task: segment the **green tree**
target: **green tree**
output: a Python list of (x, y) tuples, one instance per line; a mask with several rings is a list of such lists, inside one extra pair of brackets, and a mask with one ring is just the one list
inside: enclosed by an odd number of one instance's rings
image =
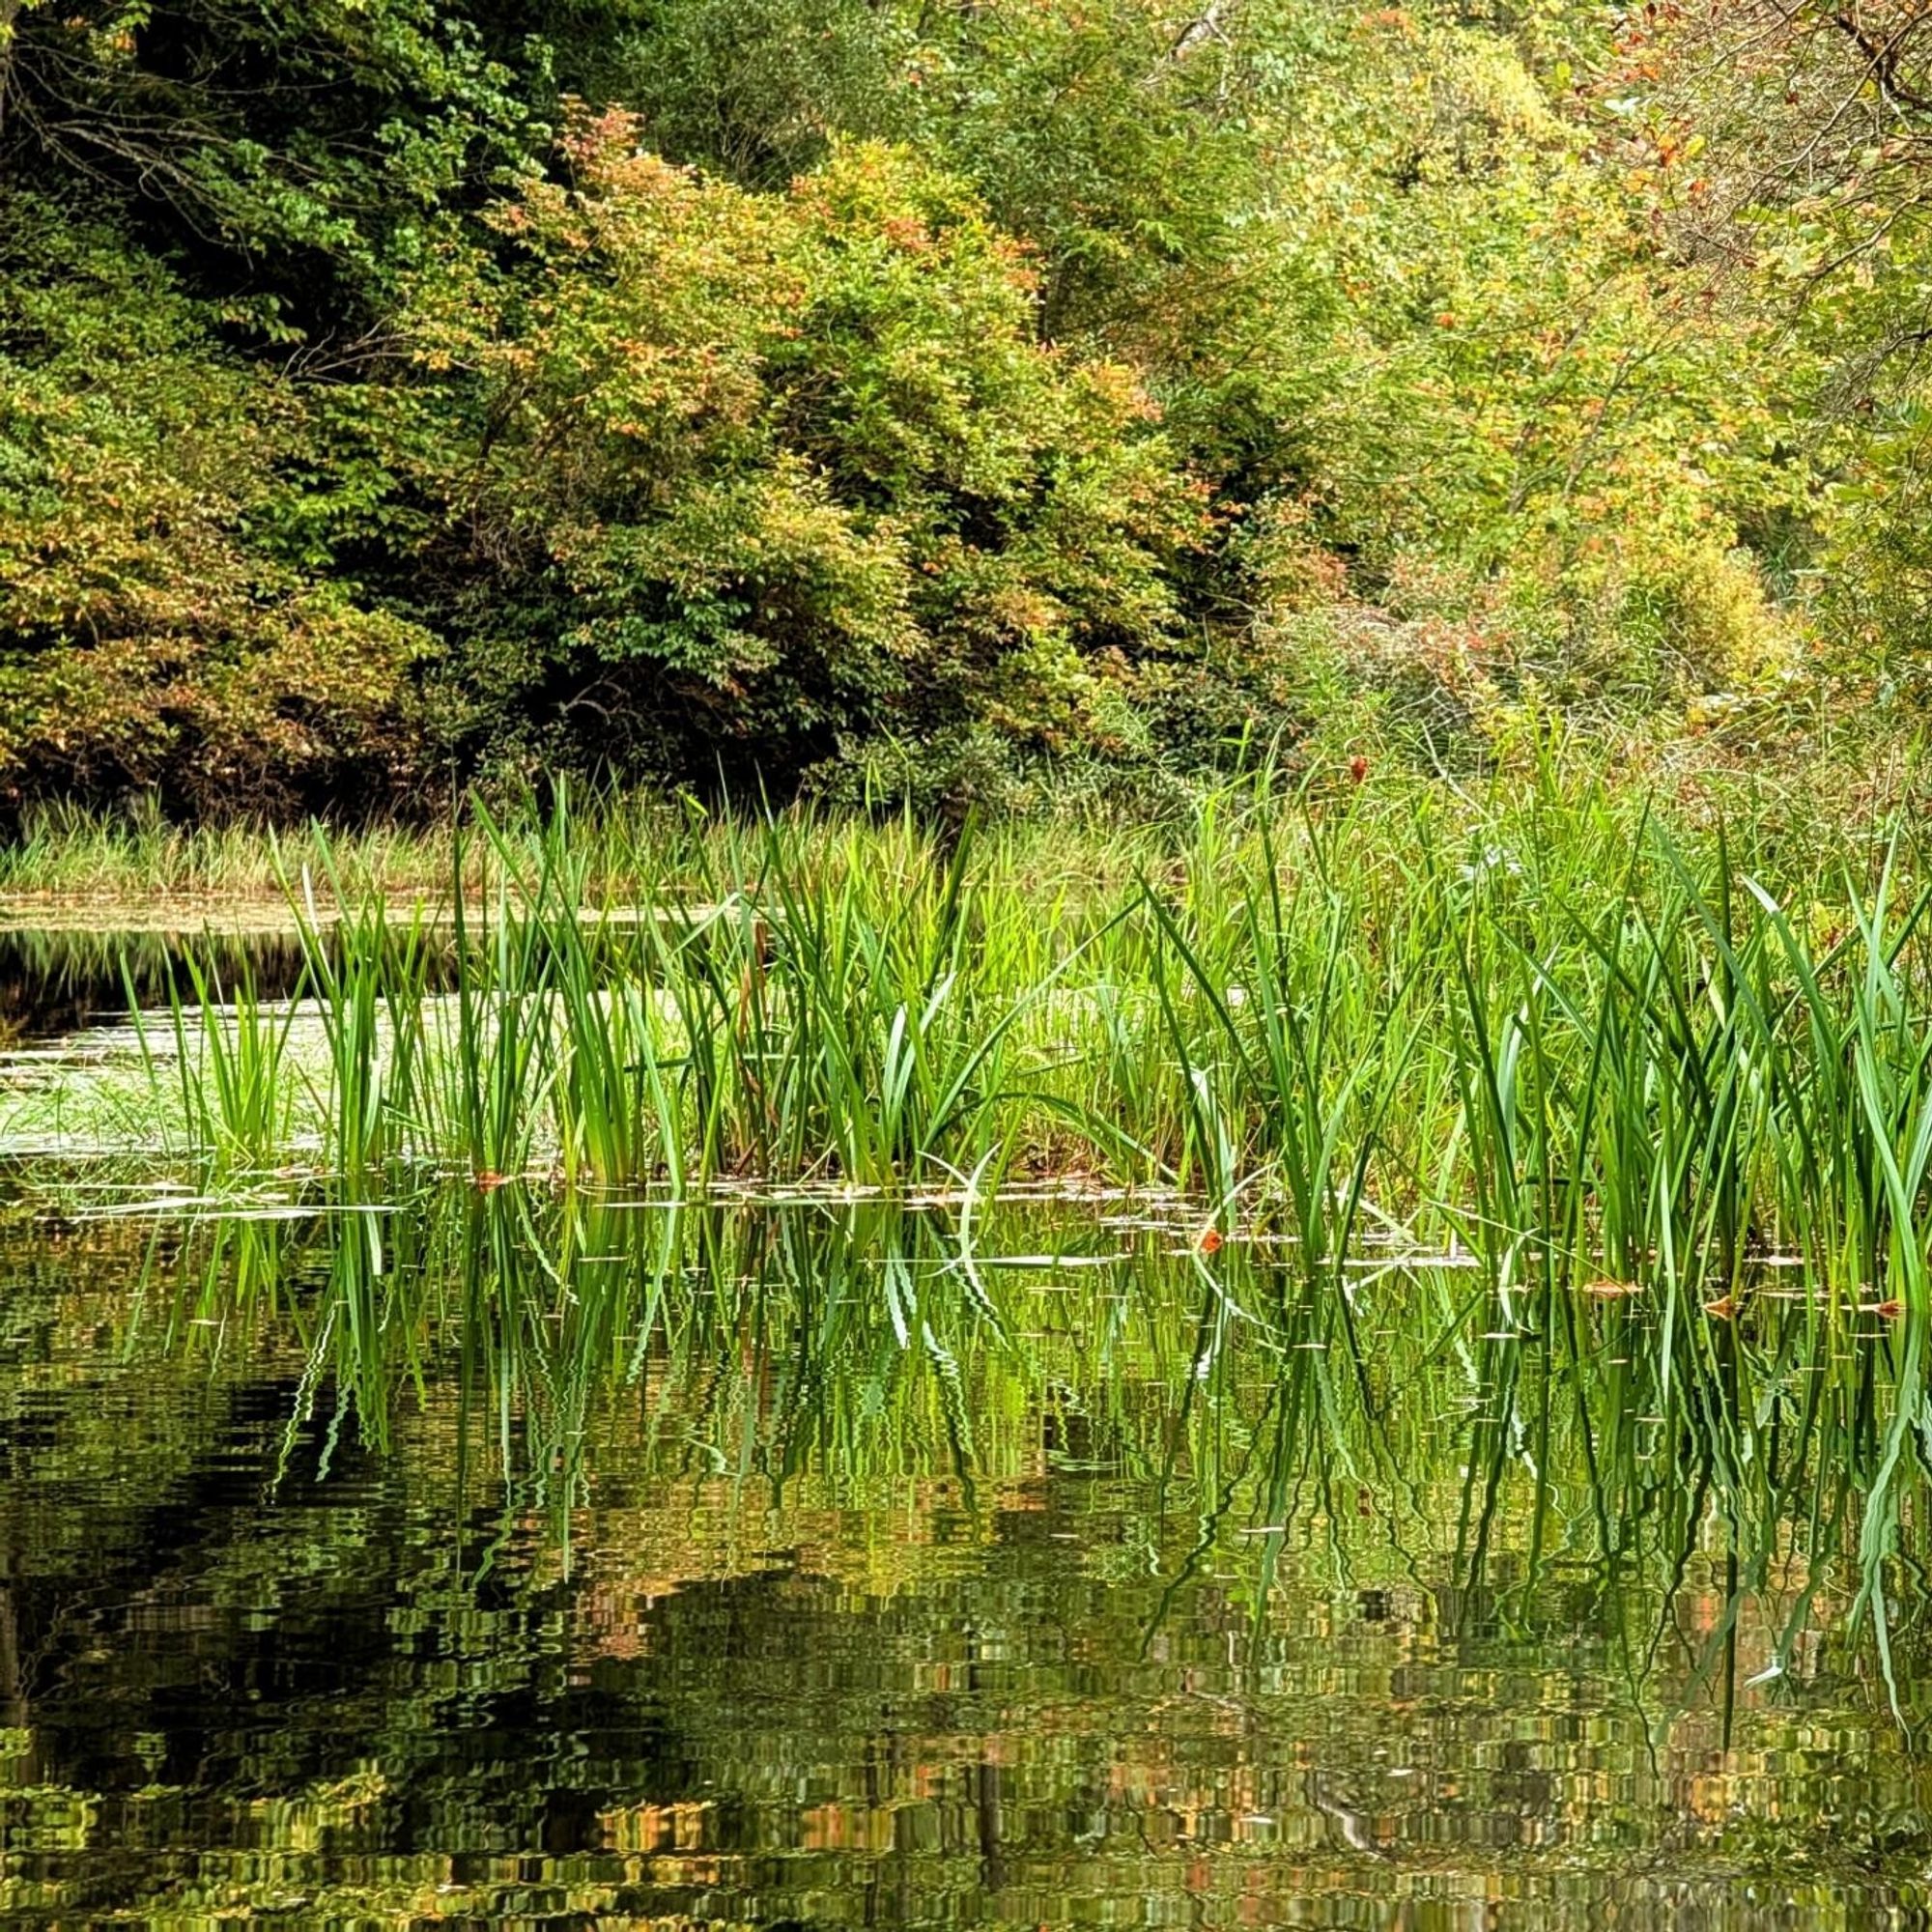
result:
[(75, 0), (73, 4), (17, 3), (0, 26), (0, 164), (14, 185), (132, 214), (220, 303), (224, 323), (249, 322), (275, 337), (303, 325), (334, 335), (373, 321), (395, 268), (412, 261), (435, 211), (518, 153), (523, 116), (509, 71), (484, 58), (473, 24), (428, 0)]
[(734, 743), (780, 774), (827, 756), (841, 739), (880, 732), (924, 740), (980, 726), (1049, 748), (1123, 739), (1134, 730), (1121, 693), (1131, 659), (1167, 639), (1176, 618), (1163, 562), (1205, 533), (1201, 493), (1175, 463), (1131, 371), (1066, 355), (1037, 341), (1035, 273), (959, 183), (895, 150), (846, 146), (783, 194), (754, 194), (683, 171), (639, 149), (632, 118), (611, 112), (572, 128), (567, 185), (533, 179), (492, 217), (510, 258), (458, 243), (422, 288), (413, 321), (418, 357), (466, 411), (431, 486), (450, 504), (446, 621), (461, 639), (447, 693), (469, 730), (520, 740), (527, 753), (689, 771)]
[(300, 491), (284, 473), (308, 438), (298, 396), (287, 384), (211, 341), (202, 309), (112, 230), (71, 228), (54, 240), (46, 221), (0, 280), (0, 783), (9, 795), (156, 788), (182, 809), (319, 803), (354, 771), (374, 786), (371, 802), (395, 792), (414, 757), (404, 719), (407, 667), (430, 642), (419, 629), (360, 600), (339, 575), (303, 569), (284, 542)]

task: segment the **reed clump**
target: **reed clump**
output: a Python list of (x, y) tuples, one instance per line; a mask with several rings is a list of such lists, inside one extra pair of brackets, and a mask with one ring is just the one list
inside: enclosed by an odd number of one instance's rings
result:
[(17, 1149), (134, 1151), (192, 1163), (218, 1182), (292, 1163), (373, 1189), (428, 1168), (483, 1186), (521, 1177), (570, 1189), (784, 1184), (849, 1190), (982, 1192), (1040, 1175), (1174, 1189), (1199, 1200), (1204, 1222), (1271, 1227), (1315, 1269), (1336, 1269), (1372, 1239), (1473, 1257), (1498, 1294), (1669, 1281), (1714, 1304), (1741, 1295), (1768, 1261), (1821, 1293), (1925, 1306), (1932, 1158), (1932, 996), (1924, 930), (1932, 884), (1915, 817), (1902, 811), (1850, 834), (1751, 793), (1672, 808), (1550, 761), (1480, 793), (1408, 780), (1225, 793), (1169, 827), (1013, 826), (948, 833), (912, 822), (798, 811), (760, 818), (661, 810), (497, 819), (479, 808), (448, 842), (445, 891), (400, 899), (342, 865), (321, 834), (279, 849), (304, 962), (295, 998), (272, 1003), (190, 962), (166, 1011), (142, 1018), (131, 1065), (104, 1056), (10, 1096), (6, 1131)]

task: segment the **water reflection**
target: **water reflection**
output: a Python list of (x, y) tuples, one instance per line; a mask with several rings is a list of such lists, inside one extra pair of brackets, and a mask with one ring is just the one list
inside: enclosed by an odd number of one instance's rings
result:
[(198, 930), (187, 932), (26, 928), (0, 925), (0, 1048), (49, 1041), (126, 1019), (131, 1006), (146, 1009), (165, 1007), (172, 996), (190, 1001), (196, 996), (189, 961), (211, 986), (232, 987), (246, 982), (265, 1000), (281, 1000), (295, 992), (301, 978), (304, 952), (295, 929)]
[[(1527, 1311), (1506, 1331), (1451, 1278), (1301, 1283), (1237, 1243), (1207, 1264), (1157, 1231), (995, 1216), (966, 1265), (945, 1214), (560, 1207), (506, 1191), (407, 1212), (143, 1228), (14, 1211), (0, 1247), (0, 1918), (188, 1923), (227, 1910), (315, 1921), (783, 1925), (1839, 1926), (1916, 1921), (1932, 1837), (1909, 1724), (1921, 1708), (1917, 1450), (1885, 1474), (1899, 1332), (1763, 1298), (1714, 1342), (1628, 1304)], [(1872, 1494), (1897, 1549), (1880, 1568), (1898, 1722), (1861, 1592)], [(1109, 1264), (994, 1267), (1062, 1247)]]

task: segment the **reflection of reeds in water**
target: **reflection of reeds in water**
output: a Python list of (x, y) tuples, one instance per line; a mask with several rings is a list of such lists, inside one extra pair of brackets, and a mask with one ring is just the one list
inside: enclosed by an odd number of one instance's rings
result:
[[(1321, 1286), (1270, 1245), (1235, 1237), (1212, 1253), (1134, 1206), (1071, 1227), (1063, 1208), (982, 1215), (968, 1282), (956, 1215), (886, 1204), (741, 1210), (624, 1207), (507, 1188), (363, 1209), (317, 1197), (310, 1218), (0, 1229), (9, 1486), (0, 1529), (20, 1618), (0, 1780), (9, 1842), (0, 1903), (13, 1917), (200, 1923), (213, 1911), (359, 1922), (590, 1917), (832, 1922), (926, 1922), (935, 1897), (982, 1923), (1173, 1919), (1482, 1918), (1492, 1897), (1534, 1899), (1537, 1924), (1666, 1923), (1691, 1895), (1718, 1925), (1856, 1925), (1911, 1890), (1925, 1867), (1921, 1770), (1872, 1689), (1869, 1629), (1845, 1622), (1858, 1576), (1856, 1529), (1812, 1501), (1863, 1480), (1833, 1408), (1863, 1386), (1881, 1421), (1892, 1379), (1878, 1319), (1842, 1339), (1858, 1364), (1812, 1356), (1800, 1304), (1762, 1297), (1738, 1323), (1731, 1383), (1683, 1357), (1663, 1397), (1645, 1298), (1591, 1298), (1573, 1344), (1508, 1340), (1473, 1269), (1372, 1276)], [(1817, 1361), (1826, 1389), (1815, 1424), (1763, 1419), (1764, 1383)], [(1902, 1704), (1917, 1715), (1923, 1644), (1909, 1629), (1894, 1645)]]
[(1533, 1627), (1554, 1605), (1633, 1683), (1735, 1696), (1748, 1677), (1783, 1695), (1820, 1674), (1870, 1669), (1904, 1718), (1920, 1716), (1925, 1688), (1918, 1529), (1924, 1511), (1920, 1314), (1827, 1321), (1813, 1298), (1757, 1288), (1737, 1316), (1717, 1321), (1669, 1292), (1606, 1299), (1527, 1288), (1504, 1302), (1478, 1271), (1397, 1265), (1312, 1275), (1289, 1251), (1237, 1238), (1209, 1255), (1152, 1216), (1066, 1218), (1064, 1209), (996, 1210), (965, 1246), (956, 1214), (892, 1207), (726, 1209), (556, 1198), (513, 1187), (463, 1198), (440, 1192), (389, 1214), (320, 1200), (310, 1220), (217, 1219), (182, 1238), (165, 1223), (142, 1278), (143, 1333), (235, 1363), (294, 1343), (303, 1356), (285, 1454), (296, 1454), (321, 1406), (329, 1434), (412, 1462), (445, 1443), (430, 1481), (458, 1483), (461, 1517), (497, 1495), (505, 1528), (540, 1520), (559, 1552), (610, 1496), (668, 1482), (720, 1483), (755, 1512), (803, 1483), (880, 1505), (915, 1487), (948, 1486), (964, 1507), (1082, 1469), (1170, 1499), (1155, 1561), (1173, 1593), (1210, 1574), (1239, 1577), (1259, 1617), (1284, 1562), (1388, 1586), (1448, 1574), (1444, 1628)]

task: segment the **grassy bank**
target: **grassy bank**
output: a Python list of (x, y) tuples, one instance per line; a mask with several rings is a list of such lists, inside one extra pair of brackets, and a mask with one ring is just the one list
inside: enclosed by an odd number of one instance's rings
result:
[(377, 1189), (424, 1165), (468, 1179), (527, 1177), (568, 1188), (814, 1183), (839, 1188), (987, 1190), (1020, 1179), (1076, 1177), (1177, 1190), (1198, 1203), (1201, 1226), (1264, 1225), (1327, 1267), (1370, 1238), (1475, 1255), (1502, 1293), (1555, 1278), (1637, 1284), (1661, 1275), (1721, 1302), (1769, 1256), (1845, 1294), (1932, 1303), (1925, 1255), (1932, 1112), (1924, 853), (1909, 809), (1846, 821), (1799, 797), (1740, 784), (1667, 797), (1543, 763), (1483, 788), (1344, 773), (1286, 803), (1260, 790), (1211, 799), (1183, 823), (1129, 831), (1074, 822), (948, 836), (911, 823), (795, 814), (756, 823), (662, 809), (471, 824), (442, 836), (443, 879), (400, 901), (360, 846), (310, 837), (278, 852), (308, 957), (299, 998), (272, 1005), (203, 972), (114, 1052), (14, 1088), (3, 1125), (14, 1151), (142, 1154), (228, 1186), (292, 1164)]
[[(1049, 889), (1118, 890), (1150, 868), (1186, 863), (1207, 825), (1254, 827), (1264, 815), (1346, 817), (1358, 828), (1420, 813), (1455, 829), (1518, 828), (1525, 814), (1649, 811), (1687, 836), (1728, 822), (1749, 843), (1797, 840), (1807, 856), (1847, 839), (1868, 845), (1924, 803), (1916, 753), (1861, 733), (1845, 745), (1759, 747), (1644, 735), (1618, 741), (1524, 728), (1486, 746), (1492, 764), (1485, 773), (1424, 772), (1364, 722), (1359, 732), (1337, 721), (1297, 751), (1295, 768), (1216, 789), (1197, 783), (1125, 795), (1109, 786), (1061, 792), (1048, 807), (978, 835), (976, 866)], [(168, 818), (152, 799), (116, 812), (57, 804), (30, 807), (0, 844), (0, 914), (22, 925), (192, 925), (202, 914), (286, 925), (292, 885), (306, 868), (341, 895), (446, 902), (459, 878), (470, 896), (489, 892), (505, 863), (526, 873), (542, 867), (548, 842), (545, 811), (532, 802), (494, 802), (487, 815), (467, 799), (452, 812), (415, 821), (378, 821), (359, 827), (286, 826), (242, 817), (186, 823)], [(740, 864), (755, 801), (735, 811), (682, 796), (639, 792), (576, 798), (569, 819), (573, 859), (598, 895), (696, 891)], [(786, 862), (808, 880), (851, 862), (854, 816), (806, 805), (775, 813)], [(871, 828), (888, 848), (905, 839), (904, 826), (875, 817)]]

